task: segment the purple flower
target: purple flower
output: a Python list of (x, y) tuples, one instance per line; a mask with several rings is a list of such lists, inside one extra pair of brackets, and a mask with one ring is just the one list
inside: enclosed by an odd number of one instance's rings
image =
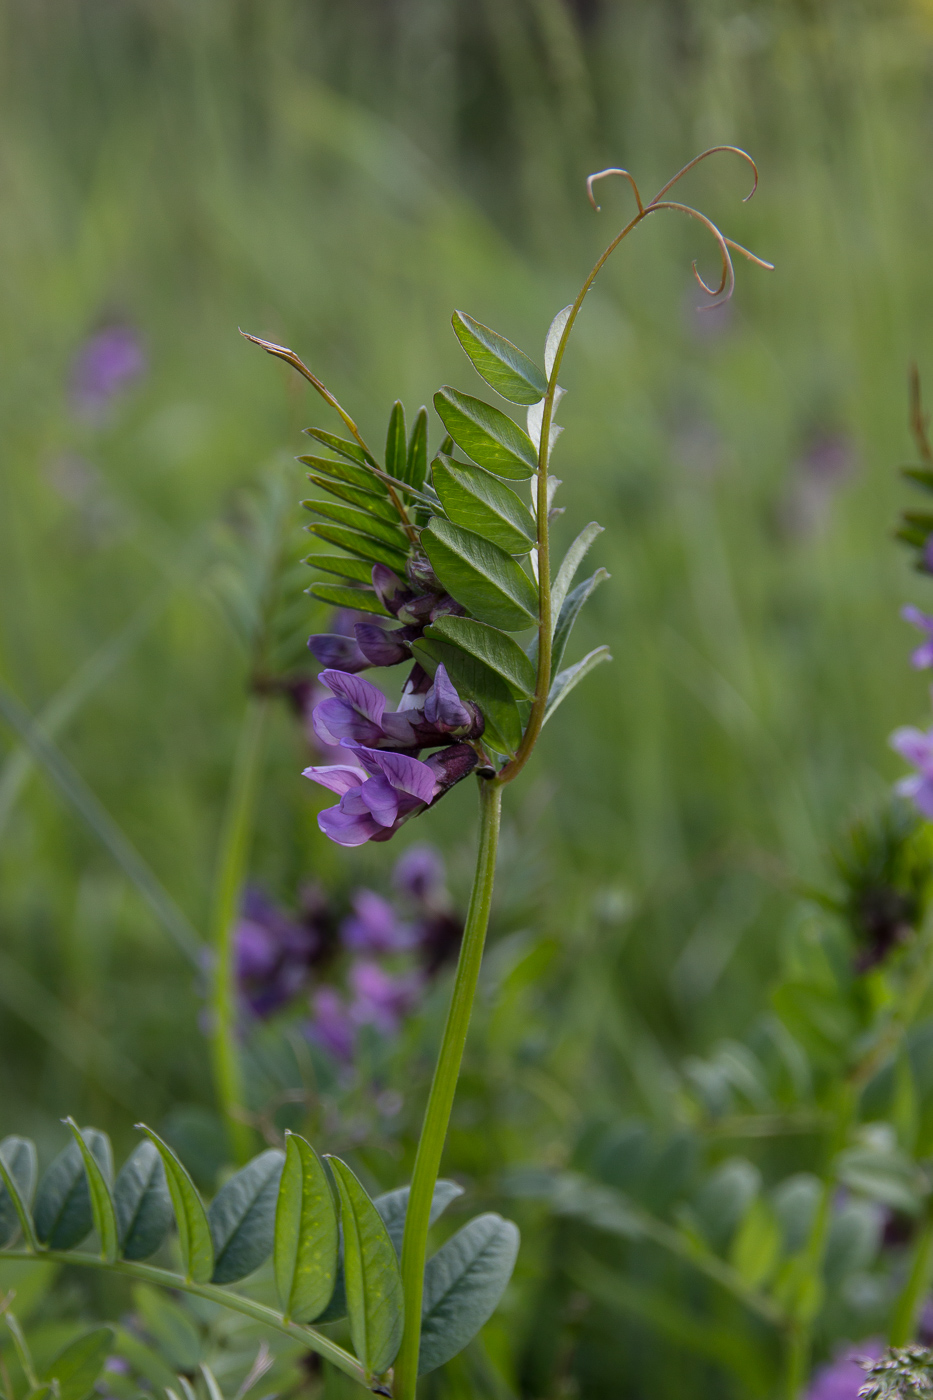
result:
[(412, 938), (411, 929), (400, 921), (394, 908), (387, 900), (367, 889), (360, 889), (353, 897), (353, 914), (345, 919), (341, 927), (341, 938), (346, 947), (356, 953), (382, 954), (403, 951), (411, 946)]
[(314, 634), (308, 638), (308, 647), (315, 659), (324, 666), (352, 674), (367, 669), (371, 664), (363, 654), (353, 637), (337, 633)]
[(926, 634), (926, 639), (912, 654), (911, 660), (914, 667), (918, 669), (926, 669), (933, 666), (933, 616), (925, 614), (915, 607), (911, 606), (906, 606), (902, 609), (901, 616)]
[(72, 365), (70, 388), (71, 398), (76, 411), (83, 417), (94, 420), (102, 417), (116, 396), (144, 373), (146, 368), (146, 356), (137, 333), (127, 325), (111, 325), (92, 335), (79, 350)]
[(443, 666), (439, 666), (433, 684), (421, 667), (415, 665), (407, 683), (397, 712), (388, 712), (386, 697), (379, 689), (359, 676), (332, 669), (322, 671), (318, 679), (332, 691), (333, 697), (316, 706), (311, 717), (315, 734), (323, 744), (333, 745), (342, 743), (349, 747), (389, 748), (415, 753), (421, 748), (447, 744), (454, 738), (478, 737), (483, 728), (483, 718), (474, 704), (461, 701)]
[(859, 1390), (865, 1382), (865, 1371), (859, 1363), (860, 1359), (878, 1359), (882, 1353), (882, 1343), (873, 1338), (855, 1347), (848, 1348), (831, 1363), (819, 1368), (814, 1374), (804, 1400), (858, 1400)]
[(242, 996), (255, 1015), (264, 1017), (291, 1001), (303, 984), (318, 947), (318, 937), (313, 929), (294, 921), (276, 907), (258, 889), (248, 888), (244, 894), (241, 917), (234, 932), (237, 978)]
[(352, 1060), (356, 1037), (356, 1028), (347, 1011), (343, 998), (334, 988), (323, 986), (316, 991), (312, 998), (313, 1018), (306, 1027), (307, 1036), (337, 1059), (346, 1062)]
[(360, 959), (350, 969), (349, 982), (355, 996), (349, 1012), (353, 1020), (357, 1025), (370, 1024), (385, 1035), (395, 1034), (403, 1019), (416, 1005), (422, 986), (422, 978), (415, 972), (394, 976), (388, 973), (376, 962)]
[(424, 844), (411, 846), (398, 860), (393, 873), (393, 883), (399, 891), (418, 903), (433, 903), (444, 890), (444, 863), (436, 847)]
[(902, 727), (891, 735), (889, 743), (905, 760), (918, 770), (915, 774), (900, 780), (895, 787), (896, 793), (911, 800), (924, 817), (933, 821), (933, 728), (926, 732), (910, 727)]

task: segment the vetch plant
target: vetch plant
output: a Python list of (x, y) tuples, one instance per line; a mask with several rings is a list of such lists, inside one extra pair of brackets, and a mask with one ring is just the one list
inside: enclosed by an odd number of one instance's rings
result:
[[(615, 174), (629, 183), (637, 211), (599, 257), (574, 301), (555, 316), (544, 340), (543, 367), (498, 333), (458, 310), (452, 326), (472, 366), (501, 399), (526, 410), (524, 427), (500, 407), (447, 385), (433, 399), (446, 436), (432, 457), (427, 411), (420, 409), (409, 432), (401, 402), (393, 406), (381, 463), (339, 401), (289, 348), (246, 337), (298, 370), (337, 414), (349, 436), (309, 427), (317, 451), (299, 459), (309, 468), (311, 533), (325, 549), (308, 560), (322, 575), (308, 590), (321, 601), (371, 617), (355, 624), (353, 638), (330, 633), (309, 639), (330, 695), (314, 708), (316, 739), (346, 761), (310, 766), (305, 775), (339, 799), (319, 816), (322, 831), (341, 846), (386, 840), (472, 773), (477, 778), (480, 818), (476, 871), (450, 1003), (409, 1186), (372, 1200), (347, 1164), (334, 1157), (323, 1159), (297, 1134), (247, 1163), (206, 1208), (180, 1159), (151, 1129), (115, 1178), (105, 1135), (69, 1122), (74, 1139), (44, 1174), (33, 1201), (37, 1157), (31, 1143), (13, 1137), (0, 1144), (0, 1216), (13, 1257), (67, 1259), (213, 1299), (292, 1336), (375, 1393), (414, 1400), (418, 1378), (459, 1353), (492, 1315), (510, 1278), (519, 1245), (516, 1225), (492, 1213), (477, 1216), (426, 1260), (429, 1226), (460, 1191), (438, 1174), (480, 971), (492, 897), (503, 790), (523, 772), (547, 721), (580, 681), (611, 655), (605, 645), (564, 666), (571, 630), (585, 602), (608, 575), (601, 567), (580, 584), (575, 577), (602, 527), (586, 524), (555, 569), (549, 533), (558, 481), (551, 471), (563, 359), (583, 302), (610, 255), (650, 215), (665, 210), (686, 214), (711, 233), (722, 261), (718, 285), (698, 281), (713, 305), (733, 293), (733, 252), (770, 267), (725, 236), (705, 214), (668, 196), (681, 177), (715, 151), (732, 152), (757, 171), (749, 156), (732, 146), (717, 146), (691, 161), (647, 203), (629, 171), (608, 168), (588, 178), (590, 201), (597, 181)], [(240, 1094), (235, 1035), (235, 911), (261, 733), (261, 703), (247, 722), (234, 780), (216, 903), (214, 1062), (230, 1117)], [(272, 1254), (280, 1305), (278, 1312), (229, 1289)], [(397, 710), (360, 671), (411, 664)], [(174, 1216), (181, 1266), (176, 1272), (145, 1263), (165, 1239)], [(352, 1353), (316, 1327), (346, 1314)], [(100, 1254), (73, 1253), (94, 1227)]]

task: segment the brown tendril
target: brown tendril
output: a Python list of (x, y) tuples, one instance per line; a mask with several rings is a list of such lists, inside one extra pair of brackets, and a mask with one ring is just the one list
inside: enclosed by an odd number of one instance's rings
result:
[(621, 168), (608, 168), (590, 175), (587, 179), (587, 193), (589, 201), (596, 212), (601, 212), (601, 206), (597, 204), (593, 192), (593, 186), (595, 182), (612, 175), (618, 175), (628, 180), (635, 196), (640, 215), (646, 211), (636, 182), (630, 172)]
[(687, 173), (697, 165), (715, 153), (724, 152), (732, 153), (737, 155), (751, 166), (754, 176), (754, 182), (752, 188), (744, 198), (742, 202), (746, 202), (752, 198), (758, 187), (758, 171), (756, 163), (748, 153), (736, 146), (724, 144), (715, 146), (705, 150), (688, 162), (672, 179), (667, 182), (651, 201), (650, 205), (656, 205), (661, 198)]

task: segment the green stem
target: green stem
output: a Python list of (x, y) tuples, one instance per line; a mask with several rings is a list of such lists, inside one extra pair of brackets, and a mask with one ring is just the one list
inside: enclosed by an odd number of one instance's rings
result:
[(244, 1119), (242, 1070), (239, 1051), (234, 932), (246, 870), (256, 802), (268, 701), (260, 696), (248, 702), (234, 763), (221, 838), (211, 921), (211, 944), (214, 959), (211, 1004), (211, 1050), (215, 1087), (236, 1162), (243, 1164), (251, 1154), (254, 1134)]
[(914, 1249), (907, 1281), (894, 1308), (888, 1339), (891, 1346), (904, 1346), (913, 1339), (918, 1316), (924, 1300), (928, 1294), (933, 1276), (933, 1198), (929, 1199)]
[(3, 1250), (1, 1259), (27, 1262), (46, 1261), (70, 1266), (75, 1265), (105, 1270), (162, 1287), (191, 1294), (228, 1308), (269, 1326), (315, 1352), (362, 1385), (366, 1386), (365, 1372), (359, 1362), (339, 1345), (313, 1328), (286, 1321), (271, 1308), (216, 1285), (194, 1283), (171, 1271), (142, 1263), (120, 1260), (108, 1263), (96, 1255), (54, 1250)]
[(501, 807), (501, 783), (495, 780), (480, 779), (481, 826), (476, 871), (451, 1001), (417, 1151), (406, 1219), (401, 1260), (405, 1313), (404, 1334), (395, 1367), (393, 1395), (399, 1400), (414, 1400), (418, 1375), (424, 1270), (431, 1206), (463, 1055), (478, 980), (490, 910), (495, 871)]

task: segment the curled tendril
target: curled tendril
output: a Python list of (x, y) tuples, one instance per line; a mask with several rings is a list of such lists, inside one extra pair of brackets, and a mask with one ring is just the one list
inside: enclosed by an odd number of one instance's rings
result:
[(627, 180), (635, 196), (638, 212), (630, 228), (652, 213), (662, 209), (677, 210), (698, 221), (710, 231), (716, 241), (722, 261), (722, 273), (718, 287), (709, 286), (700, 273), (695, 260), (692, 265), (693, 274), (701, 288), (712, 299), (701, 310), (712, 309), (731, 297), (735, 283), (735, 274), (730, 249), (766, 270), (773, 270), (773, 265), (732, 240), (725, 237), (717, 226), (705, 215), (691, 206), (663, 198), (686, 173), (713, 154), (723, 151), (737, 155), (751, 166), (754, 176), (753, 186), (742, 202), (746, 202), (754, 195), (758, 185), (758, 172), (756, 162), (744, 151), (732, 145), (718, 145), (704, 151), (690, 161), (665, 184), (646, 206), (643, 201), (636, 182), (630, 172), (621, 168), (608, 168), (590, 175), (587, 180), (587, 195), (592, 206), (598, 213), (601, 206), (596, 203), (593, 189), (595, 182), (616, 174)]

